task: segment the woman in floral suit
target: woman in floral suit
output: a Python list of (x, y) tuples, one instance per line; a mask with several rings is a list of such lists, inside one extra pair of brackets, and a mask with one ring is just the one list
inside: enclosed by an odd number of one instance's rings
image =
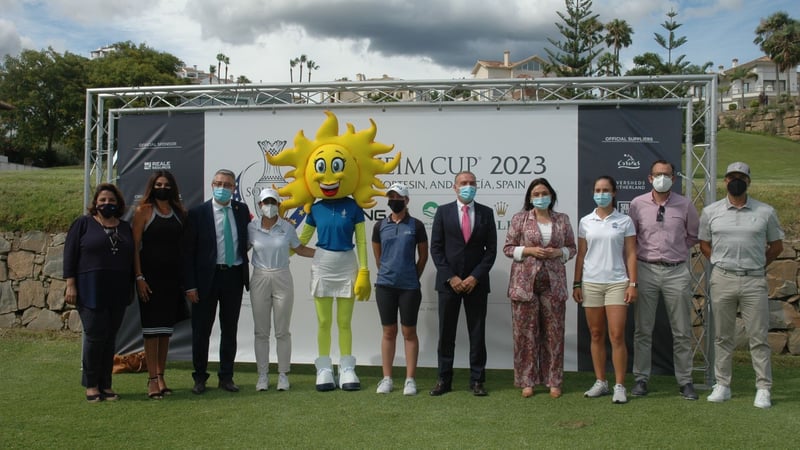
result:
[(576, 255), (576, 243), (568, 215), (553, 211), (557, 198), (556, 192), (545, 178), (536, 178), (530, 184), (524, 196), (524, 209), (513, 216), (506, 238), (503, 251), (506, 256), (513, 258), (508, 291), (512, 307), (512, 322), (514, 345), (514, 365), (515, 385), (522, 388), (522, 397), (533, 397), (535, 384), (549, 386), (551, 398), (560, 398), (563, 375), (564, 333), (565, 325), (565, 305), (568, 298), (566, 273), (564, 264)]

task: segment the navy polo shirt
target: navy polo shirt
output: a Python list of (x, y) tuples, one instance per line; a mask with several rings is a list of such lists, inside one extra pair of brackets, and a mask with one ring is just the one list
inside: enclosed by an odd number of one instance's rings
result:
[(376, 284), (401, 289), (420, 289), (420, 284), (416, 270), (416, 262), (417, 244), (427, 241), (427, 235), (423, 223), (407, 214), (398, 224), (392, 221), (390, 216), (383, 220), (376, 222), (373, 231), (372, 242), (381, 244), (380, 268), (377, 277)]

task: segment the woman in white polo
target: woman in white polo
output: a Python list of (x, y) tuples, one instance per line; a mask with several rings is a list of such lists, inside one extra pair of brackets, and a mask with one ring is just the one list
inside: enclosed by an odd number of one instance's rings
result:
[(578, 247), (573, 288), (573, 299), (583, 305), (591, 337), (591, 352), (596, 382), (584, 395), (588, 397), (598, 397), (610, 393), (606, 376), (606, 352), (605, 341), (607, 332), (612, 346), (612, 359), (615, 375), (615, 383), (612, 401), (616, 403), (627, 403), (627, 397), (624, 382), (627, 365), (627, 350), (625, 342), (625, 328), (628, 305), (637, 298), (636, 233), (632, 220), (615, 209), (616, 183), (611, 176), (601, 176), (594, 183), (594, 198), (597, 208), (591, 213), (581, 218), (578, 233)]

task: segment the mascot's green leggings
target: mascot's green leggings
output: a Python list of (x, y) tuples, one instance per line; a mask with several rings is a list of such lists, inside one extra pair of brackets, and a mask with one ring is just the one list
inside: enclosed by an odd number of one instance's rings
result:
[[(334, 299), (331, 297), (315, 297), (315, 304), (318, 321), (318, 344), (319, 356), (330, 356), (331, 342), (331, 330), (333, 318), (333, 307)], [(337, 315), (336, 319), (337, 323), (340, 355), (352, 355), (352, 336), (351, 323), (354, 307), (355, 300), (352, 298), (337, 298)]]

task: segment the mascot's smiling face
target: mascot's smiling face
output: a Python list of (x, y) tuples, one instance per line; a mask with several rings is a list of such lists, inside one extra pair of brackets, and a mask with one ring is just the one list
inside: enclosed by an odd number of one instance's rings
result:
[(315, 198), (324, 199), (338, 199), (349, 195), (355, 191), (358, 185), (359, 172), (356, 160), (347, 149), (335, 144), (327, 144), (319, 147), (308, 161), (308, 166), (305, 171), (306, 177), (306, 183), (310, 192)]

